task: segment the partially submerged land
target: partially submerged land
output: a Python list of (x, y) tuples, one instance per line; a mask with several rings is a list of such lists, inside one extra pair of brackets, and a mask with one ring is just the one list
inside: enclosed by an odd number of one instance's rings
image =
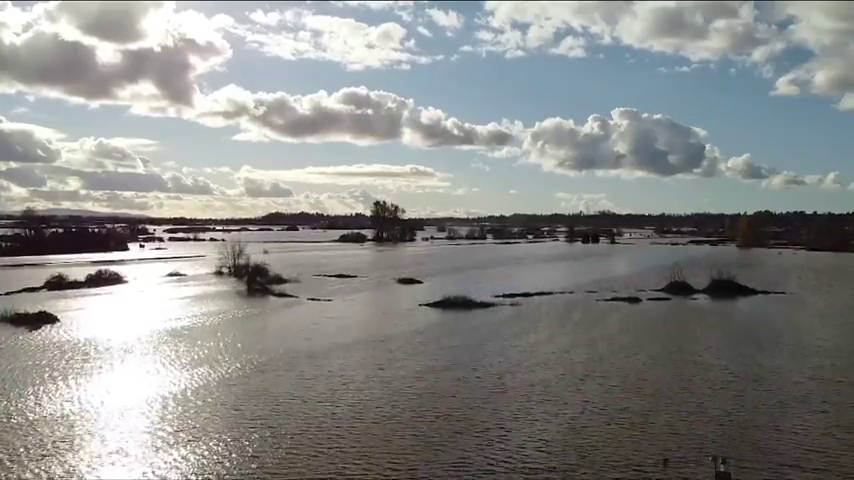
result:
[(99, 269), (94, 272), (89, 274), (82, 280), (71, 279), (66, 275), (62, 273), (55, 273), (50, 276), (39, 286), (28, 287), (3, 293), (1, 296), (5, 296), (23, 293), (32, 293), (44, 291), (60, 291), (86, 289), (97, 288), (122, 284), (127, 282), (124, 276), (118, 272), (108, 269)]
[(0, 312), (0, 323), (2, 323), (17, 327), (25, 328), (31, 331), (37, 330), (47, 325), (59, 323), (59, 318), (55, 315), (44, 310), (34, 312), (5, 310)]
[[(731, 299), (759, 295), (784, 294), (780, 292), (755, 289), (739, 282), (734, 274), (720, 269), (712, 272), (708, 283), (703, 289), (697, 289), (685, 279), (680, 267), (674, 266), (671, 270), (668, 283), (662, 288), (651, 290), (638, 289), (638, 293), (657, 292), (669, 295), (643, 298), (635, 295), (619, 295), (598, 299), (597, 302), (615, 302), (635, 305), (645, 302), (665, 302), (677, 298), (693, 298), (700, 293), (714, 299)], [(299, 281), (271, 271), (267, 263), (253, 261), (241, 242), (230, 242), (221, 248), (219, 262), (215, 271), (215, 275), (231, 277), (242, 282), (248, 297), (301, 298), (275, 286)], [(67, 275), (60, 273), (52, 274), (41, 286), (29, 287), (5, 293), (3, 295), (44, 291), (58, 291), (101, 287), (126, 283), (126, 279), (120, 273), (106, 269), (100, 269), (81, 280), (70, 279)], [(437, 300), (418, 305), (443, 310), (467, 311), (505, 306), (519, 306), (517, 302), (507, 303), (476, 299), (465, 295), (446, 295)], [(58, 323), (59, 319), (49, 312), (43, 310), (36, 312), (19, 312), (7, 311), (0, 314), (0, 323), (36, 330), (46, 325)], [(497, 299), (521, 299), (565, 295), (574, 295), (574, 291), (544, 291), (512, 292), (493, 295)], [(392, 280), (401, 285), (420, 285), (425, 281), (411, 277), (401, 277)], [(321, 277), (344, 278), (363, 278), (350, 274), (317, 274)], [(312, 297), (304, 297), (307, 302), (333, 302), (331, 298)], [(166, 277), (181, 277), (187, 275), (178, 271), (171, 271)], [(597, 290), (586, 290), (585, 293), (596, 294)]]
[(714, 299), (724, 299), (764, 295), (785, 294), (782, 292), (756, 289), (740, 283), (734, 274), (720, 269), (713, 271), (707, 284), (704, 288), (698, 289), (686, 280), (681, 268), (677, 266), (672, 269), (668, 283), (663, 287), (653, 291), (679, 297), (688, 297), (698, 294), (703, 294)]

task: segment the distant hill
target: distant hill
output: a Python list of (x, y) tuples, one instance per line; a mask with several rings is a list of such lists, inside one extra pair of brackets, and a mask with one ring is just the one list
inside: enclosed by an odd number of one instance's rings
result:
[[(148, 218), (147, 215), (122, 212), (105, 212), (81, 209), (57, 208), (37, 209), (38, 214), (50, 216), (73, 216), (96, 217), (115, 217), (138, 218)], [(0, 212), (0, 215), (16, 215), (20, 212)]]

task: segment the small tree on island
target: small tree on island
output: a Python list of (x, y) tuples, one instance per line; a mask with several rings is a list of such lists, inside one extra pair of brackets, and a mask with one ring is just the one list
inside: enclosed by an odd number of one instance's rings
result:
[(28, 206), (23, 209), (20, 214), (20, 218), (23, 225), (24, 235), (28, 238), (32, 238), (43, 233), (41, 229), (41, 222), (37, 211), (35, 208)]
[(372, 206), (370, 214), (372, 226), (375, 232), (373, 240), (376, 242), (389, 242), (410, 241), (414, 239), (414, 232), (408, 226), (406, 221), (403, 217), (406, 212), (403, 208), (396, 204), (383, 200), (375, 200)]

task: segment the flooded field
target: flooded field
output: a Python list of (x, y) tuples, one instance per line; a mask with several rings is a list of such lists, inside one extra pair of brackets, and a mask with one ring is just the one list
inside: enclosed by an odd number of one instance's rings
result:
[[(163, 477), (363, 477), (378, 478), (525, 475), (613, 478), (710, 478), (709, 453), (728, 455), (737, 478), (850, 478), (854, 469), (854, 344), (853, 255), (690, 246), (541, 244), (452, 246), (430, 241), (398, 246), (293, 243), (251, 243), (251, 254), (297, 282), (283, 287), (299, 299), (248, 298), (234, 280), (212, 276), (219, 243), (166, 243), (167, 250), (49, 258), (1, 259), (0, 292), (39, 284), (56, 271), (78, 279), (105, 265), (126, 275), (128, 284), (87, 290), (30, 293), (0, 297), (0, 308), (46, 309), (60, 316), (61, 323), (33, 332), (0, 325), (0, 445), (0, 476), (118, 478)], [(700, 287), (714, 267), (729, 270), (752, 287), (788, 293), (717, 302), (701, 297), (632, 305), (595, 300), (663, 286), (674, 262)], [(519, 306), (451, 313), (417, 306), (452, 293), (488, 300), (505, 292), (574, 291), (570, 294), (515, 299)], [(396, 277), (423, 279), (421, 285), (398, 285)], [(322, 278), (339, 272), (360, 278)], [(189, 275), (167, 279), (173, 269)], [(332, 300), (309, 303), (307, 296)]]

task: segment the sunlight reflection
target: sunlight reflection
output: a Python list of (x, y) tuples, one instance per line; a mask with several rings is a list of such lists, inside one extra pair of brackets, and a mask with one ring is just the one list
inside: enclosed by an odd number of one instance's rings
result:
[(83, 408), (91, 419), (88, 430), (84, 435), (88, 442), (78, 454), (81, 469), (87, 478), (138, 478), (149, 477), (162, 468), (158, 466), (158, 419), (163, 408), (162, 396), (174, 389), (181, 382), (174, 371), (169, 371), (162, 362), (152, 356), (144, 355), (131, 355), (102, 373), (96, 375), (76, 393), (79, 406)]
[(75, 326), (79, 336), (101, 340), (121, 342), (133, 340), (170, 325), (179, 324), (199, 308), (190, 301), (203, 287), (185, 285), (177, 287), (173, 284), (158, 282), (132, 281), (127, 284), (114, 287), (80, 298), (78, 315), (82, 318)]

